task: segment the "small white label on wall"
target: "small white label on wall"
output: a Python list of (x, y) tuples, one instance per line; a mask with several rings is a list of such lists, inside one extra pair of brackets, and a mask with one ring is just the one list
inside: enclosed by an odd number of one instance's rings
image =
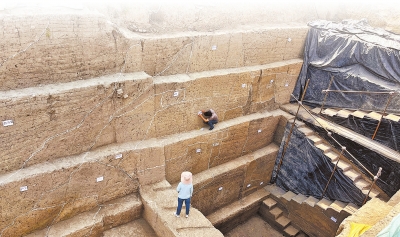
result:
[(258, 133), (261, 133), (262, 130), (260, 129), (259, 128)]
[(286, 87), (288, 87), (288, 83), (286, 81), (285, 86)]
[(224, 187), (219, 187), (218, 191), (219, 190), (220, 192), (223, 188)]
[(272, 84), (274, 81), (275, 80), (271, 80), (270, 83)]
[(177, 92), (176, 90), (173, 95), (175, 97), (177, 97), (179, 94), (178, 90)]
[(260, 185), (263, 185), (263, 182), (260, 182)]
[(4, 124), (2, 125), (6, 127), (7, 126), (12, 126), (13, 124), (13, 120), (6, 120), (1, 122)]
[(251, 185), (252, 184), (248, 184), (247, 187), (250, 187)]
[(242, 88), (246, 88), (247, 85), (246, 84), (242, 84)]
[(201, 151), (201, 149), (197, 149), (196, 152), (196, 153), (200, 153)]
[(337, 220), (336, 218), (332, 216), (331, 218), (332, 222), (333, 220), (336, 224)]
[(95, 180), (98, 182), (104, 181), (103, 180), (103, 176), (99, 177)]
[(122, 154), (117, 154), (115, 157), (115, 159), (119, 159), (122, 158)]
[(23, 192), (28, 190), (28, 187), (26, 186), (22, 186), (21, 188), (20, 186), (20, 191)]
[(290, 42), (293, 40), (290, 38), (287, 39), (289, 43)]
[(216, 44), (215, 46), (214, 44), (211, 48), (211, 50), (216, 50), (217, 48)]
[(219, 143), (214, 143), (213, 145), (214, 147), (219, 145)]

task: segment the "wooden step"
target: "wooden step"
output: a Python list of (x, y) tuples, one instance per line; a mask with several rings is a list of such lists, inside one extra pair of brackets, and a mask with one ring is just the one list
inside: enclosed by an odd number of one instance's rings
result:
[(389, 114), (383, 117), (386, 119), (391, 120), (397, 122), (399, 122), (400, 120), (400, 116), (395, 115), (393, 114)]
[(372, 119), (376, 120), (380, 120), (382, 116), (381, 114), (375, 112), (371, 112), (367, 114), (366, 113), (366, 117), (372, 118)]
[(350, 169), (344, 172), (344, 174), (348, 177), (354, 182), (362, 177), (360, 173), (359, 173), (353, 169)]
[(292, 225), (288, 225), (284, 230), (284, 233), (287, 235), (285, 236), (294, 237), (301, 231)]
[(343, 110), (339, 110), (336, 115), (337, 116), (344, 118), (348, 118), (350, 114), (354, 113), (353, 112), (348, 110), (342, 109)]
[(269, 210), (274, 207), (275, 207), (277, 203), (274, 199), (271, 198), (267, 198), (267, 199), (263, 201), (263, 204), (268, 207)]
[(333, 163), (336, 162), (339, 157), (339, 154), (331, 150), (327, 151), (325, 154), (324, 152), (325, 156), (326, 156), (331, 159), (331, 160)]
[(344, 211), (350, 214), (351, 214), (355, 213), (358, 209), (358, 206), (352, 203), (348, 203), (345, 208), (343, 208)]
[(346, 162), (345, 162), (341, 160), (340, 160), (338, 164), (338, 167), (343, 170), (343, 172), (350, 170), (352, 167), (351, 165)]
[(336, 200), (328, 207), (331, 208), (337, 211), (338, 212), (339, 212), (347, 206), (347, 204), (343, 202)]
[(331, 146), (324, 143), (321, 143), (315, 146), (315, 147), (319, 148), (321, 150), (325, 153), (325, 152), (329, 152), (331, 150)]
[(283, 229), (287, 227), (290, 223), (291, 222), (290, 219), (289, 219), (283, 215), (282, 215), (276, 219), (276, 223), (277, 223), (279, 227)]
[(292, 198), (292, 200), (300, 204), (304, 202), (304, 201), (308, 199), (308, 197), (299, 193), (299, 194)]
[[(305, 125), (305, 123), (297, 119), (296, 118), (295, 126), (298, 128), (306, 126)], [(291, 125), (293, 123), (294, 119), (294, 118), (293, 118), (288, 121)]]
[(302, 132), (302, 134), (303, 132), (305, 136), (310, 136), (308, 135), (314, 134), (314, 131), (311, 129), (307, 127), (300, 127), (298, 130)]
[(290, 191), (289, 191), (283, 195), (282, 194), (282, 198), (283, 198), (288, 201), (292, 200), (292, 198), (293, 198), (298, 195)]
[(268, 185), (264, 188), (269, 192), (270, 192), (270, 194), (278, 198), (279, 198), (286, 193), (286, 191), (282, 189), (275, 185)]
[(317, 107), (313, 109), (310, 111), (316, 114), (319, 114), (321, 110), (321, 108), (319, 107)]
[(327, 210), (332, 203), (333, 202), (327, 199), (324, 198), (320, 200), (317, 204), (317, 206), (321, 207), (322, 209)]
[(323, 110), (322, 113), (323, 114), (330, 116), (331, 116), (331, 117), (336, 115), (338, 111), (334, 109), (330, 108)]
[(274, 218), (275, 219), (279, 218), (282, 214), (283, 212), (283, 210), (278, 207), (275, 207), (273, 208), (269, 211), (272, 215)]
[(311, 206), (314, 207), (320, 200), (312, 196), (309, 196), (305, 201), (304, 199), (304, 203), (306, 203)]
[(321, 138), (315, 135), (311, 135), (307, 137), (309, 140), (313, 141), (315, 146), (322, 143), (323, 141)]
[(366, 113), (362, 111), (356, 110), (358, 111), (355, 111), (351, 114), (355, 117), (362, 118), (368, 113)]
[(363, 179), (358, 179), (360, 180), (357, 180), (353, 183), (357, 186), (356, 187), (362, 190), (367, 189), (370, 185), (371, 184)]

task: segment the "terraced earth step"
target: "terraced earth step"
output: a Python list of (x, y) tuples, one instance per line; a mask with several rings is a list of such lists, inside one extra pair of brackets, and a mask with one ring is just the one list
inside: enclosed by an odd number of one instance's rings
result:
[(267, 185), (265, 188), (267, 191), (271, 193), (271, 195), (275, 196), (275, 197), (279, 198), (287, 192), (275, 185)]
[(103, 233), (103, 237), (130, 237), (134, 236), (147, 237), (158, 237), (157, 235), (148, 223), (142, 218), (117, 227), (116, 227), (106, 231)]
[(327, 210), (333, 202), (327, 199), (324, 198), (320, 200), (317, 204), (319, 207), (325, 210)]
[(312, 196), (309, 196), (308, 198), (303, 201), (303, 203), (306, 203), (311, 206), (314, 207), (320, 200)]
[(331, 150), (331, 146), (323, 143), (321, 143), (314, 146), (318, 148), (321, 150), (325, 153), (325, 152), (329, 152)]
[(95, 208), (89, 211), (82, 213), (71, 218), (57, 223), (45, 229), (36, 231), (26, 236), (29, 237), (40, 237), (47, 236), (45, 237), (76, 236), (93, 236), (100, 235), (105, 231), (112, 228), (135, 220), (141, 217), (143, 206), (137, 194), (131, 194), (124, 197), (110, 201)]
[(291, 237), (296, 237), (297, 235), (298, 233), (299, 235), (300, 230), (293, 226), (294, 225), (291, 225), (287, 226), (284, 230), (284, 234), (285, 232), (286, 236)]
[(350, 169), (344, 172), (344, 174), (348, 177), (354, 182), (357, 181), (357, 180), (362, 178), (361, 174), (354, 170), (354, 169)]
[(311, 135), (307, 137), (309, 140), (313, 141), (315, 146), (322, 143), (323, 141), (321, 138), (315, 135)]
[(311, 129), (307, 127), (301, 127), (297, 129), (302, 132), (302, 134), (303, 132), (305, 136), (308, 136), (314, 134), (314, 131)]
[[(295, 126), (298, 128), (306, 126), (305, 125), (305, 123), (301, 121), (296, 119)], [(293, 123), (294, 119), (294, 118), (290, 119), (288, 121), (291, 125)]]
[(273, 208), (269, 211), (272, 215), (274, 218), (275, 219), (279, 218), (283, 213), (283, 210), (282, 209), (278, 207), (275, 207)]
[(275, 206), (277, 203), (274, 199), (270, 198), (268, 198), (264, 200), (263, 203), (264, 205), (268, 207), (269, 210), (274, 207), (275, 207)]
[(290, 224), (291, 220), (283, 215), (282, 215), (276, 219), (276, 222), (280, 228), (284, 229), (285, 228)]
[(289, 191), (287, 192), (283, 195), (282, 194), (282, 198), (286, 199), (288, 201), (292, 200), (292, 198), (293, 198), (298, 195), (290, 191)]
[(300, 204), (304, 202), (304, 201), (308, 199), (308, 197), (304, 195), (300, 194), (297, 194), (296, 196), (292, 198), (292, 200)]
[(336, 162), (339, 157), (339, 154), (331, 150), (328, 150), (325, 154), (324, 152), (325, 156), (328, 156), (326, 157), (330, 158), (333, 163)]

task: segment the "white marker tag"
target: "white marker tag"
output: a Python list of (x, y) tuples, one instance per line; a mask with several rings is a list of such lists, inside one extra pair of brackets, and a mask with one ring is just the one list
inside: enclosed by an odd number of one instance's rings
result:
[(260, 129), (259, 128), (258, 133), (261, 133), (262, 130)]
[(220, 192), (223, 188), (224, 187), (219, 187), (218, 191), (219, 190)]
[(288, 87), (288, 83), (285, 83), (285, 87)]
[(215, 46), (214, 44), (211, 48), (211, 50), (216, 50), (217, 48), (216, 44)]
[(250, 187), (251, 185), (252, 184), (248, 184), (247, 187)]
[(122, 158), (122, 154), (117, 154), (115, 157), (115, 159), (119, 159)]
[(201, 151), (201, 149), (197, 149), (196, 152), (196, 153), (200, 153)]
[(177, 92), (176, 90), (173, 95), (175, 97), (177, 97), (179, 94), (178, 90)]
[(290, 38), (287, 39), (289, 43), (290, 42), (293, 40)]
[(246, 84), (242, 84), (242, 88), (246, 88), (247, 85)]
[(219, 145), (219, 143), (214, 143), (213, 145), (214, 147)]
[(263, 182), (260, 182), (260, 185), (263, 185)]
[(275, 80), (271, 80), (270, 83), (272, 84), (274, 81)]
[(338, 220), (334, 217), (330, 217), (332, 218), (330, 219), (336, 223), (337, 221)]
[(28, 190), (28, 187), (26, 186), (22, 186), (21, 188), (20, 186), (20, 191), (23, 192)]
[(4, 127), (11, 126), (13, 125), (13, 120), (4, 120), (6, 121), (2, 121)]
[(103, 176), (99, 177), (95, 180), (98, 182), (104, 181), (103, 180)]

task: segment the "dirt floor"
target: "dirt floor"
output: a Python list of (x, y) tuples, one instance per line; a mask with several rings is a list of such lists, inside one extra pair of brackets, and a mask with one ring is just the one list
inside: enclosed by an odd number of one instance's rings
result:
[(278, 237), (285, 236), (279, 232), (272, 227), (266, 222), (258, 215), (255, 215), (246, 222), (238, 226), (223, 236), (228, 237)]

